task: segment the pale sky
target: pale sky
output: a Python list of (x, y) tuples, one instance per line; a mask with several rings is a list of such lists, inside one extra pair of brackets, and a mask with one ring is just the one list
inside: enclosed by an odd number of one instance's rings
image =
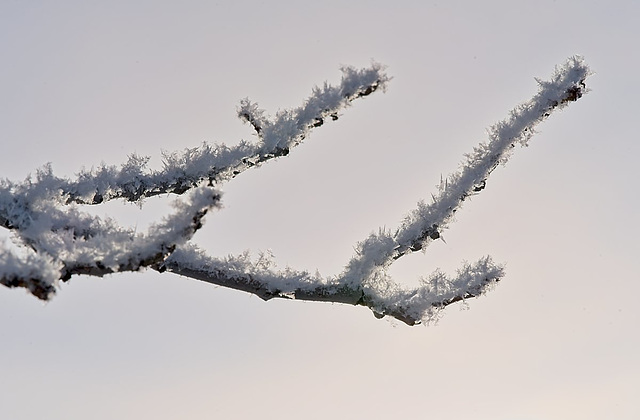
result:
[[(0, 0), (0, 176), (19, 181), (49, 161), (57, 174), (71, 176), (83, 167), (123, 163), (132, 152), (152, 156), (151, 165), (160, 165), (161, 152), (198, 146), (202, 141), (231, 143), (252, 139), (251, 129), (235, 117), (238, 101), (247, 96), (271, 112), (300, 105), (317, 83), (340, 81), (340, 65), (366, 66), (373, 60), (387, 65), (392, 79), (388, 90), (355, 102), (338, 121), (322, 126), (288, 156), (247, 172), (225, 185), (224, 210), (210, 214), (194, 241), (218, 256), (271, 249), (280, 265), (337, 275), (352, 255), (355, 243), (383, 225), (393, 230), (418, 200), (430, 197), (437, 185), (511, 108), (536, 94), (535, 77), (546, 78), (571, 55), (582, 54), (595, 73), (587, 82), (593, 91), (541, 125), (529, 148), (518, 148), (508, 164), (494, 171), (484, 191), (465, 205), (443, 239), (391, 269), (398, 280), (411, 285), (438, 267), (452, 273), (465, 260), (474, 261), (487, 254), (506, 265), (507, 277), (488, 295), (447, 309), (437, 325), (412, 327), (376, 318), (365, 308), (335, 304), (261, 300), (255, 296), (172, 275), (153, 272), (117, 274), (103, 278), (73, 277), (47, 305), (22, 290), (0, 289), (0, 419), (232, 419), (419, 418), (493, 420), (640, 419), (637, 397), (640, 381), (638, 222), (638, 146), (637, 136), (640, 3), (629, 1), (326, 1), (321, 3), (237, 1), (24, 2)], [(141, 229), (161, 217), (169, 198), (149, 199), (143, 208), (114, 202), (97, 211)]]

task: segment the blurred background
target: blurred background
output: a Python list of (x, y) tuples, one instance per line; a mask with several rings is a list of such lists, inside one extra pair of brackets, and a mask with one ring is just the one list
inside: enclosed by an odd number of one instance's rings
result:
[[(172, 275), (152, 272), (118, 274), (103, 278), (75, 277), (46, 305), (21, 290), (0, 289), (0, 418), (35, 419), (381, 418), (392, 417), (489, 420), (638, 419), (640, 412), (636, 399), (640, 383), (638, 280), (638, 142), (634, 124), (638, 110), (640, 4), (633, 1), (331, 1), (318, 2), (206, 1), (0, 1), (0, 177), (20, 181), (49, 161), (57, 175), (72, 176), (83, 168), (124, 163), (131, 152), (151, 156), (150, 167), (161, 167), (161, 152), (199, 146), (202, 141), (232, 143), (253, 139), (252, 130), (234, 116), (239, 99), (249, 97), (271, 112), (300, 105), (316, 83), (340, 83), (340, 65), (367, 66), (373, 60), (385, 64), (393, 79), (388, 90), (357, 101), (336, 121), (321, 127), (287, 157), (247, 172), (225, 185), (224, 210), (210, 214), (194, 241), (216, 256), (271, 249), (280, 265), (337, 275), (352, 255), (355, 244), (382, 225), (393, 230), (419, 199), (428, 199), (438, 184), (485, 135), (487, 128), (538, 91), (534, 77), (545, 79), (571, 55), (582, 54), (596, 73), (587, 81), (593, 92), (543, 123), (527, 149), (518, 148), (509, 163), (493, 172), (485, 191), (467, 203), (443, 238), (422, 252), (402, 259), (391, 269), (397, 280), (409, 285), (438, 268), (451, 273), (465, 261), (489, 255), (506, 264), (507, 276), (489, 295), (447, 308), (437, 325), (412, 327), (376, 318), (365, 308), (331, 304), (279, 301), (264, 302), (255, 296)], [(146, 200), (144, 207), (116, 202), (92, 210), (142, 230), (166, 213), (173, 196)]]

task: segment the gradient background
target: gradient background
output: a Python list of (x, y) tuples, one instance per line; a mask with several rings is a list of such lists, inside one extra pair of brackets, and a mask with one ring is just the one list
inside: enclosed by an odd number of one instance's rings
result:
[[(433, 193), (441, 175), (447, 175), (485, 134), (485, 129), (538, 90), (533, 77), (547, 78), (570, 55), (582, 53), (596, 74), (587, 81), (593, 92), (543, 124), (527, 149), (518, 149), (507, 166), (496, 169), (484, 192), (467, 203), (446, 235), (423, 253), (404, 258), (391, 271), (407, 285), (438, 267), (451, 273), (462, 262), (488, 254), (507, 265), (507, 277), (491, 294), (468, 302), (469, 311), (451, 306), (437, 325), (424, 328), (376, 320), (367, 309), (340, 305), (261, 300), (247, 294), (157, 272), (119, 274), (102, 279), (75, 277), (46, 305), (22, 291), (0, 288), (0, 418), (18, 419), (417, 418), (501, 420), (640, 419), (640, 379), (638, 223), (638, 93), (640, 3), (632, 1), (342, 1), (306, 2), (0, 1), (0, 176), (19, 181), (49, 161), (57, 174), (71, 176), (83, 167), (122, 163), (131, 152), (152, 156), (151, 166), (160, 167), (160, 153), (196, 146), (203, 140), (233, 144), (253, 133), (234, 116), (239, 99), (248, 96), (270, 112), (300, 105), (315, 83), (340, 81), (339, 65), (367, 66), (372, 58), (387, 65), (393, 80), (388, 91), (356, 102), (337, 122), (324, 125), (289, 156), (246, 173), (225, 186), (224, 210), (212, 215), (194, 240), (215, 255), (272, 249), (281, 265), (318, 270), (324, 275), (337, 274), (352, 255), (355, 243), (380, 226), (395, 227), (418, 200)], [(113, 202), (99, 210), (141, 230), (166, 212), (167, 198), (149, 200), (144, 208)]]

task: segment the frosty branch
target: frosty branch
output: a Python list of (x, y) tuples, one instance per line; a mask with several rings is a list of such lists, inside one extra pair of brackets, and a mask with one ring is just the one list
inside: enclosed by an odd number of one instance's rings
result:
[[(475, 147), (458, 170), (444, 181), (430, 203), (420, 202), (395, 231), (379, 230), (357, 244), (356, 253), (340, 274), (328, 278), (289, 268), (278, 270), (270, 257), (263, 255), (253, 261), (248, 253), (217, 259), (188, 242), (202, 226), (204, 215), (221, 204), (220, 185), (248, 169), (256, 167), (274, 158), (285, 156), (316, 128), (331, 120), (337, 120), (341, 111), (353, 102), (387, 86), (390, 80), (380, 65), (358, 70), (346, 66), (340, 85), (316, 87), (309, 98), (298, 108), (282, 111), (270, 118), (256, 104), (244, 99), (238, 109), (238, 116), (256, 130), (257, 142), (241, 142), (235, 147), (204, 144), (199, 147), (164, 155), (162, 170), (147, 170), (148, 158), (132, 155), (122, 167), (106, 166), (79, 173), (75, 179), (56, 177), (48, 165), (21, 183), (0, 181), (0, 224), (11, 232), (20, 252), (0, 242), (0, 283), (9, 287), (24, 287), (43, 301), (52, 298), (60, 284), (75, 275), (103, 276), (107, 274), (148, 268), (161, 272), (171, 272), (214, 284), (255, 294), (265, 300), (280, 298), (343, 303), (366, 306), (378, 317), (391, 316), (411, 325), (433, 319), (441, 309), (455, 302), (482, 295), (504, 276), (503, 268), (487, 257), (463, 266), (451, 279), (438, 270), (423, 280), (418, 288), (406, 289), (393, 281), (387, 273), (388, 267), (404, 255), (424, 249), (432, 241), (439, 238), (463, 203), (484, 189), (488, 178), (498, 165), (506, 163), (515, 145), (528, 143), (538, 124), (587, 92), (585, 80), (591, 73), (580, 57), (572, 57), (554, 73), (549, 81), (538, 81), (539, 91), (532, 99), (514, 108), (508, 118), (490, 128), (488, 141)], [(175, 203), (176, 210), (143, 234), (81, 211), (77, 204), (97, 205), (117, 199), (140, 203), (146, 198), (167, 193), (186, 196)]]

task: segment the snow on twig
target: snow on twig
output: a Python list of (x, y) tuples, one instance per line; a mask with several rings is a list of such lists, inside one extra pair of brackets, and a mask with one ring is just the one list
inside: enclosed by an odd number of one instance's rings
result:
[(7, 248), (3, 241), (0, 245), (0, 283), (8, 287), (23, 287), (27, 289), (35, 296), (41, 299), (46, 300), (52, 297), (61, 274), (62, 264), (49, 256), (38, 254), (27, 249), (27, 255), (22, 257), (17, 255)]
[[(13, 232), (17, 243), (26, 249), (26, 256), (20, 257), (0, 245), (0, 283), (10, 287), (24, 287), (41, 299), (51, 298), (58, 282), (78, 273), (98, 276), (119, 271), (133, 271), (146, 267), (162, 272), (166, 271), (254, 294), (265, 300), (281, 298), (345, 303), (369, 307), (377, 317), (391, 316), (410, 325), (436, 320), (441, 309), (455, 302), (482, 295), (504, 276), (504, 269), (485, 256), (473, 264), (465, 263), (452, 278), (437, 270), (414, 288), (406, 289), (391, 279), (386, 270), (403, 255), (423, 249), (442, 234), (463, 202), (484, 189), (488, 178), (498, 165), (506, 163), (516, 144), (526, 145), (538, 124), (588, 91), (584, 82), (591, 73), (581, 57), (572, 57), (554, 73), (549, 81), (537, 81), (541, 89), (532, 99), (514, 108), (506, 119), (490, 128), (488, 142), (479, 144), (466, 158), (459, 169), (445, 180), (431, 203), (419, 202), (395, 231), (379, 230), (358, 244), (355, 255), (338, 276), (327, 277), (287, 268), (278, 270), (270, 255), (264, 254), (254, 261), (248, 253), (216, 259), (188, 242), (200, 227), (208, 210), (218, 206), (222, 194), (211, 186), (230, 180), (240, 173), (276, 157), (285, 156), (308, 135), (311, 130), (339, 117), (339, 112), (356, 99), (385, 88), (390, 79), (379, 64), (360, 70), (344, 67), (341, 85), (316, 87), (310, 97), (298, 108), (278, 112), (273, 118), (248, 99), (242, 100), (237, 115), (254, 128), (257, 138), (255, 143), (241, 142), (235, 147), (208, 144), (164, 155), (163, 170), (147, 171), (148, 158), (134, 155), (121, 167), (103, 166), (97, 170), (83, 171), (73, 180), (55, 177), (49, 165), (38, 171), (34, 180), (30, 178), (21, 183), (0, 181), (0, 224)], [(118, 198), (133, 201), (165, 193), (182, 194), (191, 190), (186, 199), (177, 202), (175, 213), (149, 229), (146, 236), (119, 226), (115, 221), (88, 215), (77, 208), (76, 203), (97, 204)]]
[[(423, 249), (430, 241), (440, 238), (442, 232), (452, 220), (455, 213), (468, 198), (484, 190), (488, 178), (498, 165), (506, 163), (516, 144), (526, 145), (538, 124), (548, 118), (554, 110), (561, 109), (587, 92), (585, 80), (592, 73), (580, 57), (572, 57), (562, 66), (557, 68), (550, 81), (537, 81), (541, 89), (532, 99), (514, 108), (506, 119), (494, 125), (489, 131), (489, 141), (479, 145), (468, 155), (458, 171), (448, 177), (430, 205), (419, 201), (417, 208), (411, 212), (395, 232), (380, 229), (358, 244), (356, 253), (339, 276), (325, 279), (294, 271), (259, 270), (244, 256), (240, 265), (230, 265), (230, 260), (205, 259), (200, 253), (189, 256), (193, 249), (171, 260), (170, 271), (255, 294), (265, 299), (277, 297), (311, 300), (326, 300), (367, 306), (379, 317), (389, 315), (410, 325), (435, 320), (440, 310), (453, 303), (483, 294), (504, 277), (504, 268), (494, 263), (490, 257), (485, 257), (472, 264), (464, 264), (455, 277), (451, 279), (439, 271), (434, 272), (416, 288), (406, 290), (388, 276), (387, 271), (391, 264), (406, 254)], [(263, 132), (265, 125), (259, 121), (263, 115), (255, 108), (251, 108), (257, 117), (252, 120), (257, 132)]]
[[(323, 124), (326, 118), (337, 119), (338, 113), (356, 99), (367, 95), (379, 89), (384, 90), (389, 79), (381, 65), (374, 63), (368, 68), (358, 70), (345, 66), (341, 83), (337, 87), (326, 84), (313, 90), (312, 96), (298, 108), (279, 112), (273, 120), (265, 118), (257, 106), (243, 100), (238, 111), (240, 118), (251, 123), (258, 133), (259, 142), (251, 143), (242, 141), (236, 146), (202, 144), (202, 146), (164, 154), (163, 169), (158, 171), (147, 170), (148, 158), (133, 154), (121, 167), (103, 165), (96, 170), (81, 171), (75, 180), (55, 176), (50, 165), (45, 166), (23, 182), (0, 181), (0, 224), (13, 232), (17, 244), (27, 249), (27, 258), (19, 258), (7, 249), (1, 248), (4, 262), (0, 267), (0, 278), (5, 286), (27, 288), (40, 298), (47, 299), (53, 295), (58, 279), (67, 280), (74, 274), (102, 275), (119, 271), (134, 271), (144, 267), (152, 267), (160, 271), (165, 269), (164, 261), (178, 246), (187, 242), (199, 228), (208, 209), (219, 205), (220, 192), (201, 184), (214, 185), (229, 180), (245, 170), (279, 156), (284, 156), (307, 136), (312, 129)], [(152, 227), (146, 235), (136, 233), (133, 229), (122, 228), (112, 219), (101, 219), (83, 212), (73, 204), (98, 204), (115, 199), (135, 201), (165, 193), (183, 194), (194, 189), (188, 198), (178, 203), (176, 213)]]
[(367, 96), (379, 89), (384, 91), (390, 79), (382, 66), (374, 62), (371, 67), (359, 70), (349, 67), (342, 68), (343, 75), (341, 83), (337, 86), (327, 84), (314, 88), (311, 96), (299, 107), (278, 112), (273, 119), (267, 118), (264, 111), (247, 99), (242, 100), (238, 110), (239, 118), (251, 124), (257, 132), (259, 142), (242, 141), (236, 146), (204, 143), (200, 146), (176, 152), (163, 154), (163, 166), (162, 170), (152, 171), (147, 169), (149, 158), (131, 154), (127, 162), (120, 167), (103, 165), (97, 169), (81, 171), (75, 180), (55, 177), (51, 171), (47, 171), (47, 176), (37, 181), (53, 191), (59, 192), (66, 201), (81, 204), (97, 204), (118, 198), (136, 202), (144, 198), (168, 193), (181, 194), (206, 181), (210, 185), (228, 181), (244, 171), (277, 157), (286, 156), (292, 148), (301, 143), (313, 129), (322, 125), (328, 119), (337, 120), (340, 111), (347, 107), (356, 99)]
[(30, 201), (28, 210), (24, 215), (16, 214), (12, 221), (15, 242), (28, 251), (28, 258), (20, 258), (7, 249), (2, 249), (3, 262), (0, 266), (0, 276), (4, 285), (11, 287), (26, 287), (40, 299), (48, 299), (54, 294), (57, 280), (67, 280), (74, 274), (85, 274), (97, 276), (124, 271), (135, 271), (148, 266), (161, 266), (164, 259), (180, 245), (189, 240), (202, 226), (203, 218), (209, 209), (219, 206), (221, 194), (213, 188), (202, 187), (194, 190), (185, 200), (175, 202), (175, 212), (158, 223), (151, 225), (146, 234), (136, 232), (132, 229), (122, 228), (112, 219), (104, 219), (81, 212), (76, 206), (60, 207), (60, 203), (45, 196)]
[[(489, 176), (499, 164), (505, 164), (516, 144), (526, 145), (535, 132), (535, 127), (550, 116), (553, 111), (561, 109), (584, 95), (588, 91), (584, 81), (591, 73), (581, 57), (576, 56), (571, 58), (562, 66), (557, 68), (550, 81), (537, 80), (541, 89), (532, 99), (514, 108), (508, 118), (495, 124), (489, 131), (489, 141), (479, 145), (468, 155), (458, 171), (449, 176), (441, 185), (439, 193), (434, 196), (431, 204), (420, 202), (415, 210), (411, 211), (395, 232), (383, 231), (372, 234), (359, 244), (356, 255), (348, 264), (342, 275), (343, 281), (348, 284), (360, 284), (375, 291), (396, 287), (386, 274), (387, 267), (404, 255), (424, 248), (430, 241), (440, 238), (442, 232), (452, 220), (455, 213), (467, 199), (483, 190)], [(483, 283), (488, 287), (503, 276), (502, 269), (485, 259), (486, 275)], [(474, 296), (483, 290), (474, 279), (467, 288), (460, 284), (458, 293), (462, 296), (469, 294)], [(379, 298), (381, 308), (395, 305), (399, 295), (395, 293), (393, 298)]]

